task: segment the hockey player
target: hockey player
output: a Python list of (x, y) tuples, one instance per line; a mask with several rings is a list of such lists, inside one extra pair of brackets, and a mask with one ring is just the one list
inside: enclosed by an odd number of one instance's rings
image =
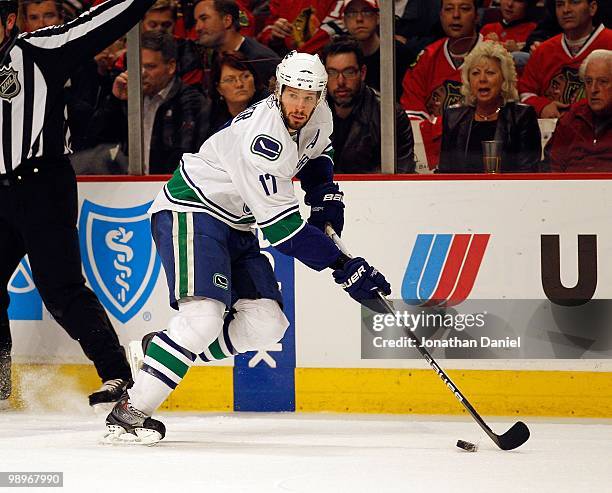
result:
[[(165, 436), (165, 425), (150, 417), (182, 379), (198, 355), (218, 358), (265, 348), (281, 339), (289, 325), (281, 307), (281, 296), (271, 265), (261, 253), (251, 227), (258, 225), (269, 242), (278, 250), (299, 260), (314, 270), (333, 269), (333, 277), (356, 301), (365, 303), (376, 298), (376, 291), (390, 294), (390, 285), (382, 275), (362, 258), (347, 259), (323, 232), (328, 222), (340, 233), (343, 226), (343, 194), (334, 183), (330, 141), (333, 118), (325, 100), (327, 73), (318, 56), (293, 51), (277, 66), (275, 94), (246, 109), (205, 142), (198, 153), (184, 155), (180, 166), (151, 206), (153, 236), (165, 270), (170, 293), (170, 304), (179, 312), (170, 320), (167, 330), (157, 333), (148, 344), (143, 364), (132, 387), (117, 404), (106, 420), (107, 430), (104, 441), (113, 442), (129, 441), (146, 444), (156, 443)], [(297, 174), (312, 212), (307, 222), (301, 218), (292, 180)], [(223, 319), (225, 309), (231, 307), (231, 312)]]

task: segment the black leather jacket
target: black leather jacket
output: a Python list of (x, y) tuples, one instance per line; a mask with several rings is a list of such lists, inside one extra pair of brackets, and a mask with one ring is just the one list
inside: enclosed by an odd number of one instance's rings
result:
[[(501, 172), (537, 172), (541, 156), (541, 136), (536, 113), (533, 107), (519, 103), (509, 102), (501, 108), (498, 118), (495, 135), (495, 139), (504, 142), (501, 158)], [(483, 172), (482, 166), (477, 169), (466, 162), (472, 126), (474, 120), (475, 108), (471, 106), (454, 106), (445, 110), (443, 118), (443, 129), (440, 159), (437, 171), (449, 173)]]
[[(177, 76), (166, 98), (157, 110), (152, 130), (149, 158), (149, 174), (172, 174), (177, 167), (184, 152), (196, 152), (204, 141), (208, 130), (208, 122), (211, 102), (194, 88), (185, 85)], [(91, 146), (104, 142), (119, 142), (123, 152), (128, 155), (128, 133), (127, 102), (121, 101), (110, 94), (102, 103), (92, 118), (89, 131)]]
[[(381, 173), (381, 134), (380, 97), (378, 93), (368, 86), (364, 86), (361, 96), (352, 112), (352, 124), (345, 143), (342, 149), (337, 149), (335, 144), (333, 134), (331, 140), (334, 147), (334, 173)], [(415, 172), (414, 147), (414, 142), (411, 125), (404, 111), (400, 106), (396, 104), (397, 173), (411, 173)], [(334, 113), (333, 101), (328, 100), (332, 113)]]

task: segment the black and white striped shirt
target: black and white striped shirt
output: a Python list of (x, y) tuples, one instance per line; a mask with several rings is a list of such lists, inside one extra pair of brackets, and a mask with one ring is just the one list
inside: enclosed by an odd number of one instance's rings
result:
[(0, 60), (4, 60), (0, 69), (0, 176), (10, 175), (21, 165), (30, 162), (38, 166), (58, 160), (70, 152), (65, 117), (64, 85), (72, 72), (82, 63), (91, 58), (122, 36), (141, 19), (155, 0), (108, 0), (65, 25), (48, 27), (31, 33), (22, 34), (5, 45), (0, 54)]

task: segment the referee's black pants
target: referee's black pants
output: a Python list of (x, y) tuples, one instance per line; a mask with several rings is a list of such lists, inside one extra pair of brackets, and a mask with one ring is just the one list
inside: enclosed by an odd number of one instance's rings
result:
[(54, 318), (74, 340), (78, 341), (87, 357), (93, 362), (99, 375), (103, 381), (116, 378), (130, 379), (130, 371), (123, 348), (105, 311), (94, 293), (86, 287), (81, 268), (81, 257), (76, 226), (78, 211), (77, 184), (73, 169), (66, 159), (64, 163), (36, 168), (23, 166), (11, 177), (0, 181), (0, 346), (10, 346), (10, 334), (7, 311), (9, 305), (8, 282), (23, 256), (28, 254), (34, 281), (45, 305)]

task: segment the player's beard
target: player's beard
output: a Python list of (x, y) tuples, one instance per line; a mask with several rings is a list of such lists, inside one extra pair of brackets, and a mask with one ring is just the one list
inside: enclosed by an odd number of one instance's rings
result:
[[(281, 102), (281, 109), (284, 120), (287, 126), (290, 131), (298, 131), (302, 129), (308, 122), (312, 114), (308, 115), (304, 112), (294, 113), (288, 114), (283, 104)], [(302, 121), (295, 121), (290, 116), (294, 114), (302, 116), (304, 117)]]

